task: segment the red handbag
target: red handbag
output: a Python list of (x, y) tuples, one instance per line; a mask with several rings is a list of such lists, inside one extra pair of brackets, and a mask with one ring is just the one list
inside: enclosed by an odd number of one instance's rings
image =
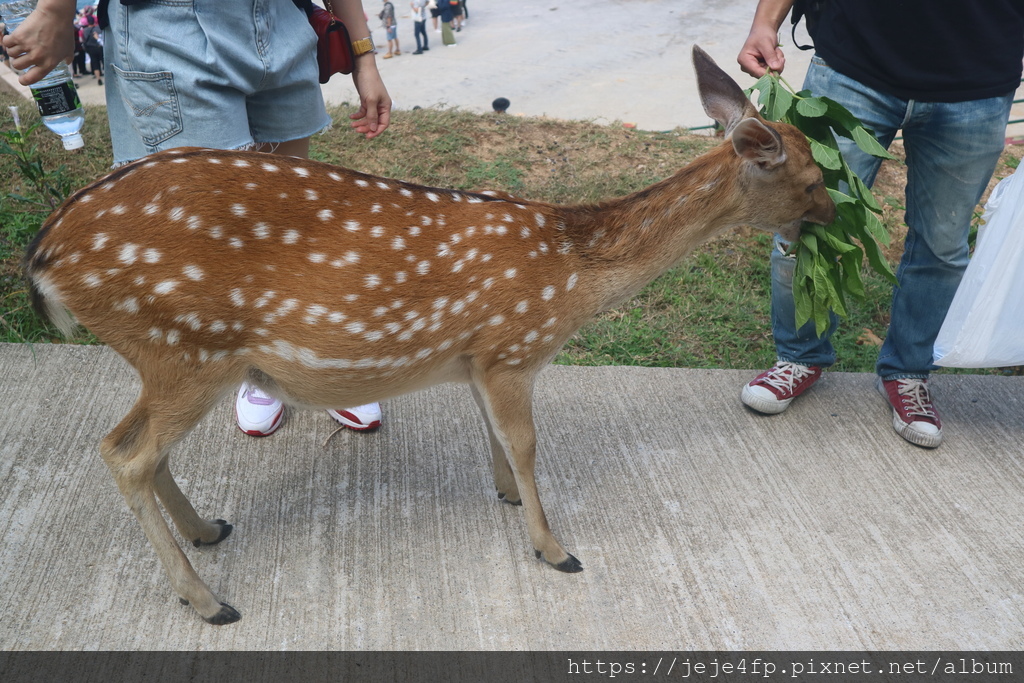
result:
[(349, 35), (345, 26), (333, 13), (321, 8), (314, 6), (308, 14), (309, 21), (317, 36), (317, 58), (319, 69), (319, 80), (320, 84), (326, 84), (334, 73), (351, 74), (354, 68), (354, 55)]

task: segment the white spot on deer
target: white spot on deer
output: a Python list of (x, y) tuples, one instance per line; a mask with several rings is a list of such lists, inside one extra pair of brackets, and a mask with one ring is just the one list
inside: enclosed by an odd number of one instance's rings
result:
[(240, 249), (244, 246), (244, 242), (240, 239), (236, 237), (232, 237), (228, 239), (228, 243), (235, 249)]
[(326, 255), (322, 253), (315, 252), (313, 253), (309, 253), (307, 257), (310, 262), (315, 263), (323, 263), (326, 259)]
[(118, 309), (134, 314), (140, 310), (138, 300), (134, 297), (129, 297), (121, 302), (116, 306)]
[(506, 364), (511, 365), (513, 366), (518, 365), (522, 362), (522, 359), (518, 358), (514, 358), (516, 359), (510, 359), (506, 361)]
[(433, 222), (432, 218), (431, 218), (427, 216), (422, 216), (421, 218), (421, 222), (424, 227), (429, 227)]
[(229, 291), (229, 297), (232, 303), (237, 307), (241, 307), (245, 305), (245, 298), (241, 289), (235, 288)]
[(520, 314), (526, 313), (528, 309), (528, 300), (521, 300), (516, 306), (515, 311)]
[(93, 288), (98, 287), (102, 282), (102, 280), (98, 274), (94, 273), (90, 273), (82, 277), (82, 283), (88, 287)]
[(221, 226), (213, 226), (209, 231), (210, 236), (214, 239), (221, 239), (223, 236), (223, 230)]
[(148, 335), (151, 340), (156, 341), (161, 340), (163, 336), (163, 332), (158, 328), (154, 327), (149, 329)]
[(555, 317), (551, 317), (544, 323), (543, 327), (545, 328), (549, 327), (553, 325), (557, 322), (557, 318)]
[(437, 194), (433, 192), (426, 192), (425, 195), (430, 202), (435, 202), (435, 203), (439, 201), (439, 198)]
[(134, 284), (141, 287), (141, 286), (145, 284), (146, 280), (147, 279), (143, 276), (137, 276), (134, 280)]
[(451, 272), (456, 273), (460, 272), (464, 268), (465, 262), (464, 260), (460, 260), (456, 262), (452, 265)]
[(398, 323), (394, 322), (391, 322), (384, 325), (384, 329), (390, 334), (394, 334), (401, 330), (402, 326)]
[(371, 237), (378, 238), (384, 235), (386, 229), (382, 226), (377, 225), (372, 227), (370, 231)]
[(369, 186), (369, 183), (365, 180), (361, 179), (357, 179), (354, 181), (356, 185), (360, 187), (365, 188)]
[(419, 275), (425, 275), (429, 272), (430, 268), (430, 263), (424, 260), (418, 263), (416, 268)]
[(92, 249), (94, 251), (98, 251), (104, 248), (107, 243), (108, 243), (109, 239), (108, 235), (104, 233), (98, 233), (93, 236)]
[(116, 215), (120, 215), (124, 214), (127, 210), (125, 206), (121, 205), (117, 205), (112, 207), (110, 211)]
[(185, 209), (182, 207), (173, 207), (168, 213), (168, 218), (173, 221), (178, 221), (182, 220), (185, 216)]
[(143, 251), (142, 254), (142, 259), (145, 263), (152, 264), (159, 262), (161, 258), (161, 252), (156, 249), (151, 248)]
[(387, 190), (391, 189), (389, 185), (386, 183), (382, 181), (378, 181), (376, 184), (378, 188), (383, 190)]
[(382, 211), (382, 207), (380, 203), (375, 203), (371, 206), (370, 211), (370, 213), (379, 213)]
[(269, 172), (276, 172), (280, 169), (278, 166), (268, 162), (263, 162), (261, 165), (262, 169)]
[(180, 338), (180, 331), (171, 329), (167, 332), (165, 341), (169, 345), (174, 346), (179, 342)]
[(264, 322), (269, 324), (274, 322), (282, 317), (286, 315), (297, 307), (298, 303), (297, 299), (291, 298), (293, 299), (286, 299), (279, 304), (276, 310), (268, 314), (264, 318)]
[(440, 257), (445, 257), (453, 255), (453, 251), (451, 250), (451, 246), (446, 242), (438, 245), (437, 254)]
[(381, 330), (374, 330), (363, 335), (364, 339), (368, 341), (373, 342), (378, 341), (383, 338), (384, 334)]
[(463, 311), (466, 305), (465, 301), (460, 299), (454, 302), (450, 308), (451, 312), (454, 314), (458, 314)]
[(271, 290), (263, 293), (254, 303), (254, 308), (262, 308), (267, 305), (270, 301), (272, 299), (276, 296), (276, 292)]
[(539, 213), (535, 213), (535, 220), (537, 227), (544, 227), (546, 220), (544, 215), (538, 212)]
[(285, 232), (282, 237), (282, 242), (285, 244), (294, 244), (300, 239), (301, 235), (297, 230), (292, 229)]
[(364, 286), (367, 288), (374, 288), (378, 287), (381, 283), (381, 279), (379, 275), (375, 274), (367, 274), (364, 279)]
[(160, 206), (155, 203), (150, 203), (143, 207), (143, 212), (148, 215), (153, 215), (160, 210)]
[(197, 230), (201, 225), (201, 218), (196, 215), (191, 215), (187, 220), (187, 227), (192, 230)]
[(551, 300), (554, 296), (556, 291), (554, 286), (546, 286), (542, 291), (541, 298), (546, 301)]
[(240, 321), (236, 321), (232, 323), (231, 328), (236, 332), (240, 332), (244, 330), (244, 326)]
[(505, 318), (501, 315), (496, 315), (492, 317), (488, 321), (490, 325), (495, 326), (500, 325), (505, 322)]
[(211, 332), (219, 334), (227, 330), (228, 326), (224, 321), (216, 320), (209, 325), (209, 329)]
[(407, 312), (404, 316), (404, 320), (407, 322), (412, 320), (418, 318), (419, 316), (418, 312), (414, 310)]
[(524, 338), (524, 342), (528, 344), (533, 343), (537, 339), (539, 335), (537, 331), (530, 331)]
[(348, 294), (343, 297), (343, 299), (348, 303), (352, 303), (359, 299), (359, 295), (355, 294)]
[(234, 166), (239, 167), (248, 167), (250, 166), (249, 162), (243, 159), (236, 159), (233, 163)]
[(504, 275), (507, 279), (511, 279), (515, 277), (517, 273), (517, 269), (513, 268), (509, 268), (504, 271)]
[(154, 286), (153, 290), (155, 294), (167, 294), (173, 292), (180, 282), (173, 280), (165, 280)]
[(318, 193), (314, 190), (306, 188), (305, 193), (306, 199), (310, 201), (315, 201), (319, 199)]
[(201, 281), (204, 276), (202, 269), (195, 265), (188, 265), (183, 268), (183, 274), (189, 279), (195, 281)]
[(566, 291), (571, 291), (576, 286), (578, 279), (578, 273), (573, 273), (568, 278), (566, 287)]
[(339, 181), (343, 180), (341, 175), (334, 172), (328, 172), (328, 177), (335, 181)]
[(119, 253), (118, 260), (128, 265), (134, 264), (138, 258), (138, 246), (132, 243), (128, 243), (123, 245)]
[(253, 226), (252, 231), (255, 238), (260, 239), (267, 239), (270, 234), (270, 229), (268, 225), (262, 222), (258, 222)]
[(502, 220), (507, 223), (510, 223), (514, 221), (513, 217), (509, 214), (507, 213), (503, 216)]
[(407, 278), (407, 273), (403, 271), (395, 272), (395, 282), (399, 284), (406, 282)]
[(391, 245), (394, 250), (400, 250), (405, 248), (406, 244), (404, 239), (400, 237), (396, 237), (392, 239)]
[(300, 177), (308, 177), (310, 174), (307, 168), (301, 167), (296, 167), (292, 169), (294, 173)]
[(235, 216), (242, 217), (247, 214), (247, 209), (244, 205), (240, 204), (233, 204), (231, 207), (231, 211)]
[(354, 321), (345, 326), (346, 331), (352, 334), (360, 334), (364, 332), (366, 327), (364, 323), (356, 321)]
[(344, 313), (338, 312), (331, 312), (327, 317), (330, 322), (336, 324), (344, 321), (347, 317)]
[(354, 220), (347, 220), (343, 225), (344, 229), (353, 232), (359, 231), (362, 227), (360, 223)]
[(402, 195), (408, 198), (413, 196), (413, 195), (412, 191), (407, 188), (404, 188), (404, 187), (399, 190)]
[(331, 220), (334, 216), (333, 211), (329, 209), (323, 209), (317, 213), (317, 217), (322, 221), (327, 221)]

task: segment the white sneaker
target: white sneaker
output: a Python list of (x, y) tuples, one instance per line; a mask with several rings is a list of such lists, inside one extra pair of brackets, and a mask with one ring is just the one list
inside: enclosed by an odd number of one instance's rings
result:
[(356, 407), (339, 410), (326, 410), (329, 415), (344, 426), (356, 431), (369, 431), (381, 427), (382, 412), (378, 403), (371, 403)]
[(278, 429), (283, 419), (284, 407), (282, 402), (266, 394), (257, 388), (244, 382), (239, 389), (235, 404), (236, 420), (239, 428), (248, 435), (257, 436), (268, 436)]

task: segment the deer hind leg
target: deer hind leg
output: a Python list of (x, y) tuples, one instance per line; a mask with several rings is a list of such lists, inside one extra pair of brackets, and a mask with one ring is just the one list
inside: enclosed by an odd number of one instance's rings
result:
[(542, 558), (558, 570), (570, 573), (582, 571), (582, 566), (578, 559), (566, 552), (552, 534), (542, 507), (535, 481), (536, 437), (532, 413), (533, 375), (520, 372), (489, 371), (481, 377), (474, 376), (473, 383), (480, 396), (489, 430), (508, 456), (506, 464), (510, 466), (522, 501), (529, 535), (538, 558)]
[(505, 450), (497, 436), (489, 418), (487, 405), (481, 393), (477, 388), (475, 384), (471, 384), (472, 394), (482, 414), (489, 437), (492, 459), (492, 469), (495, 487), (501, 500), (514, 505), (522, 505), (521, 497), (516, 483), (515, 476), (509, 463)]
[(197, 515), (171, 478), (167, 465), (167, 450), (190, 430), (208, 411), (220, 394), (209, 384), (197, 379), (177, 383), (174, 387), (155, 390), (145, 382), (140, 397), (129, 413), (101, 443), (101, 453), (129, 507), (137, 518), (169, 577), (172, 588), (184, 603), (192, 605), (206, 621), (212, 624), (226, 624), (239, 620), (241, 615), (231, 606), (220, 602), (196, 573), (179, 546), (159, 509), (155, 494), (159, 491), (178, 527), (189, 538), (198, 538), (203, 542), (215, 542), (226, 536), (231, 527), (225, 523), (204, 521)]

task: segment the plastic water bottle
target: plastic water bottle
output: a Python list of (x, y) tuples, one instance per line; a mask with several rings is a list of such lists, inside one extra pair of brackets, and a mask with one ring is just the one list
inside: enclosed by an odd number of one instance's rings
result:
[[(59, 135), (66, 150), (73, 150), (85, 146), (81, 131), (84, 121), (84, 112), (73, 80), (66, 63), (61, 62), (47, 76), (30, 87), (44, 124), (47, 128)], [(13, 32), (31, 12), (35, 8), (36, 0), (0, 0), (0, 21), (6, 24), (6, 31)]]

